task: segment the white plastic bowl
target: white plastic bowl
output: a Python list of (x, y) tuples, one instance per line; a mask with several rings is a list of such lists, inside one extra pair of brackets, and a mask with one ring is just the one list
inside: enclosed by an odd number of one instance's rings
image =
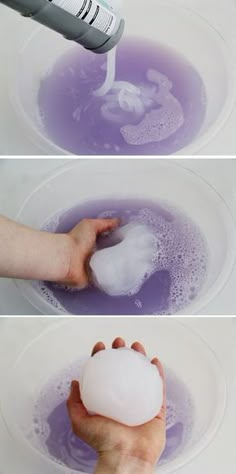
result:
[[(232, 59), (227, 45), (220, 33), (213, 28), (208, 22), (197, 13), (189, 9), (176, 4), (176, 2), (157, 0), (149, 0), (147, 5), (141, 0), (137, 0), (134, 5), (133, 0), (125, 0), (124, 5), (124, 13), (126, 20), (126, 34), (157, 40), (158, 42), (175, 49), (179, 53), (185, 56), (201, 75), (207, 92), (207, 108), (205, 120), (198, 135), (190, 145), (181, 150), (176, 154), (194, 154), (206, 145), (223, 127), (231, 112), (235, 101), (236, 83), (236, 66)], [(18, 35), (16, 30), (17, 42), (11, 57), (11, 64), (15, 65), (11, 68), (9, 84), (12, 101), (20, 121), (24, 124), (26, 133), (31, 140), (44, 152), (52, 155), (69, 153), (51, 141), (41, 122), (37, 102), (37, 98), (40, 82), (59, 58), (74, 47), (74, 43), (67, 41), (59, 35), (43, 27), (38, 27), (33, 24), (27, 25), (20, 22), (17, 28), (25, 28), (25, 36), (22, 44), (18, 39)]]
[(185, 326), (173, 320), (155, 319), (135, 319), (135, 330), (132, 318), (125, 319), (111, 318), (96, 319), (84, 318), (70, 320), (53, 326), (31, 342), (19, 356), (14, 364), (9, 370), (8, 374), (1, 387), (1, 406), (3, 416), (9, 431), (19, 446), (25, 450), (25, 459), (30, 456), (35, 458), (35, 473), (54, 474), (65, 474), (80, 473), (63, 466), (51, 459), (43, 446), (34, 438), (28, 435), (32, 432), (34, 407), (41, 390), (50, 378), (81, 357), (89, 354), (94, 343), (98, 340), (103, 340), (108, 346), (118, 334), (123, 336), (129, 344), (136, 340), (143, 341), (150, 357), (157, 355), (185, 384), (192, 395), (195, 408), (195, 420), (192, 434), (183, 451), (176, 455), (176, 458), (160, 466), (156, 470), (157, 474), (171, 473), (182, 467), (195, 457), (208, 445), (215, 435), (222, 421), (226, 403), (226, 382), (220, 366), (214, 354), (204, 341), (196, 334)]
[[(225, 202), (210, 185), (197, 175), (178, 164), (169, 161), (146, 159), (136, 160), (135, 165), (132, 159), (105, 159), (99, 160), (95, 159), (91, 160), (77, 160), (59, 168), (28, 197), (21, 208), (17, 217), (19, 221), (35, 228), (41, 228), (48, 218), (53, 216), (59, 211), (70, 208), (77, 204), (92, 200), (108, 198), (135, 198), (168, 201), (187, 214), (200, 228), (206, 239), (209, 250), (209, 261), (207, 277), (203, 286), (197, 297), (181, 314), (196, 314), (210, 302), (220, 292), (227, 280), (234, 266), (236, 254), (236, 228), (235, 223)], [(63, 314), (40, 295), (30, 281), (17, 281), (17, 286), (25, 297), (44, 314)]]

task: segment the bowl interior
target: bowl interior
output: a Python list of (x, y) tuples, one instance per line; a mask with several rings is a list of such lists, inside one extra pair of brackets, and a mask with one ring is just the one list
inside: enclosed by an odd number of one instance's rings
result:
[[(233, 66), (228, 55), (228, 51), (223, 39), (205, 20), (192, 11), (181, 7), (171, 2), (164, 2), (157, 0), (149, 0), (148, 12), (140, 0), (135, 3), (135, 11), (132, 0), (126, 0), (124, 8), (124, 13), (126, 20), (126, 35), (137, 36), (157, 41), (174, 49), (185, 57), (196, 68), (203, 80), (207, 95), (207, 107), (205, 119), (199, 134), (195, 140), (196, 144), (210, 133), (210, 135), (220, 127), (234, 101), (234, 79)], [(22, 47), (17, 46), (16, 68), (12, 86), (13, 102), (23, 114), (28, 125), (32, 130), (32, 126), (37, 135), (31, 137), (52, 152), (63, 150), (51, 142), (43, 128), (38, 107), (38, 92), (41, 79), (46, 76), (57, 60), (65, 53), (76, 47), (74, 43), (67, 41), (62, 37), (46, 28), (34, 27), (30, 35), (27, 31), (26, 39)]]
[[(24, 444), (26, 449), (33, 448), (35, 452), (44, 456), (42, 460), (46, 472), (53, 472), (56, 466), (58, 472), (68, 473), (72, 471), (53, 462), (44, 448), (32, 435), (33, 416), (35, 403), (41, 390), (48, 380), (81, 356), (87, 356), (96, 340), (101, 339), (109, 345), (112, 339), (122, 333), (128, 343), (132, 342), (134, 338), (142, 340), (146, 347), (150, 357), (157, 354), (165, 363), (187, 386), (193, 398), (195, 414), (193, 431), (183, 451), (177, 454), (176, 458), (157, 468), (157, 472), (163, 473), (172, 472), (179, 467), (184, 465), (204, 448), (212, 438), (221, 422), (224, 411), (226, 398), (224, 377), (214, 355), (202, 339), (185, 326), (174, 321), (150, 319), (146, 320), (136, 320), (134, 332), (132, 319), (123, 320), (113, 319), (83, 319), (64, 322), (52, 327), (37, 338), (21, 353), (14, 365), (10, 369), (2, 389), (2, 410), (4, 418), (10, 431), (19, 444)], [(13, 393), (17, 385), (17, 397), (12, 398), (8, 395)]]
[[(25, 202), (18, 216), (20, 221), (36, 228), (41, 228), (48, 218), (53, 216), (59, 211), (70, 208), (79, 203), (112, 197), (112, 199), (130, 198), (149, 199), (153, 201), (166, 201), (173, 205), (188, 216), (198, 225), (206, 239), (209, 253), (209, 260), (207, 277), (201, 291), (198, 296), (186, 310), (190, 314), (195, 313), (217, 294), (224, 284), (233, 266), (235, 257), (235, 225), (227, 206), (218, 194), (205, 182), (195, 174), (179, 165), (158, 160), (137, 161), (134, 169), (132, 160), (117, 160), (80, 161), (74, 162), (60, 168), (45, 182), (36, 189)], [(43, 312), (54, 311), (52, 305), (42, 298), (30, 282), (19, 281), (18, 285), (29, 300)]]

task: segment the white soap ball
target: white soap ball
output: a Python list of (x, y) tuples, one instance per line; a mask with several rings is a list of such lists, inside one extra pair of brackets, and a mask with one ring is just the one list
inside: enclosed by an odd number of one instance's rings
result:
[(157, 250), (157, 240), (151, 228), (143, 224), (133, 222), (114, 231), (114, 239), (118, 244), (95, 252), (90, 261), (90, 265), (92, 272), (93, 281), (97, 286), (110, 296), (121, 296), (138, 293), (143, 284), (151, 275), (155, 268), (154, 262), (154, 257)]
[(99, 352), (85, 363), (80, 381), (81, 395), (83, 403), (90, 414), (97, 414), (114, 420), (129, 426), (138, 426), (148, 422), (159, 414), (163, 401), (163, 383), (157, 367), (150, 363), (149, 359), (142, 354), (127, 348), (103, 350)]

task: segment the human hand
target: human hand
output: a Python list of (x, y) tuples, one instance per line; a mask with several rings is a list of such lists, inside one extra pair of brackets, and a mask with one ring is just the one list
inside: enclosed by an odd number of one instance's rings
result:
[(88, 260), (94, 249), (98, 235), (105, 232), (114, 230), (119, 224), (119, 219), (84, 219), (68, 233), (54, 233), (34, 229), (15, 222), (3, 216), (0, 216), (0, 231), (1, 235), (0, 258), (0, 277), (36, 280), (42, 280), (60, 283), (74, 287), (83, 288), (87, 286), (89, 282)]
[[(67, 403), (69, 415), (74, 433), (97, 451), (99, 457), (96, 474), (117, 473), (127, 474), (134, 473), (145, 474), (153, 473), (155, 464), (160, 458), (165, 446), (166, 436), (166, 387), (164, 371), (161, 363), (156, 357), (150, 362), (155, 365), (163, 381), (164, 392), (163, 395), (163, 404), (160, 412), (153, 420), (141, 426), (133, 427), (129, 427), (107, 418), (99, 416), (90, 416), (84, 406), (81, 399), (79, 382), (75, 381), (72, 382), (70, 395)], [(125, 347), (125, 341), (120, 338), (116, 338), (112, 345), (114, 349)], [(105, 345), (101, 341), (93, 347), (92, 356), (98, 352), (105, 349)], [(131, 346), (134, 350), (146, 355), (144, 348), (138, 341)]]
[(62, 279), (60, 283), (66, 284), (72, 287), (77, 287), (82, 289), (88, 286), (90, 278), (88, 265), (89, 257), (91, 256), (95, 246), (97, 238), (102, 233), (114, 230), (119, 224), (119, 219), (83, 219), (80, 223), (73, 228), (67, 235), (69, 237), (71, 246), (71, 251), (69, 271), (65, 278)]

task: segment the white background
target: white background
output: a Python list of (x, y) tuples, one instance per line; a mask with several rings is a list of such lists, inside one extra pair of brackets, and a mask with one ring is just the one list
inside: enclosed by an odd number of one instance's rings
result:
[[(23, 28), (19, 30), (17, 26), (21, 19), (19, 14), (0, 5), (0, 59), (1, 63), (0, 82), (0, 154), (13, 155), (20, 155), (41, 154), (40, 150), (34, 145), (24, 135), (24, 130), (22, 124), (16, 116), (11, 105), (9, 97), (9, 70), (12, 60), (9, 60), (12, 43), (15, 42), (14, 31), (17, 27), (17, 34), (19, 38), (19, 45), (22, 41), (21, 34), (25, 33)], [(232, 56), (236, 68), (236, 0), (173, 0), (178, 4), (190, 7), (195, 9), (207, 19), (222, 35), (231, 51)], [(235, 133), (236, 115), (236, 104), (234, 110), (226, 125), (214, 140), (201, 151), (202, 154), (216, 155), (236, 155), (236, 137)], [(24, 24), (28, 27), (30, 20), (26, 19)], [(44, 54), (48, 54), (45, 50)]]
[[(220, 429), (211, 444), (194, 461), (178, 471), (179, 474), (235, 474), (236, 467), (235, 431), (236, 409), (236, 371), (235, 367), (236, 355), (236, 319), (230, 318), (186, 318), (181, 321), (195, 329), (211, 347), (215, 352), (225, 374), (228, 386), (228, 399), (226, 413)], [(52, 324), (56, 324), (57, 319), (40, 318), (20, 319), (15, 318), (9, 319), (1, 318), (0, 323), (0, 380), (20, 351), (42, 330)], [(20, 452), (7, 431), (0, 416), (0, 474), (52, 474), (48, 472), (42, 472), (36, 469), (34, 461), (27, 452)], [(83, 333), (83, 319), (79, 318), (77, 320), (80, 327), (80, 332)], [(100, 322), (92, 320), (92, 329), (96, 334), (96, 325)], [(8, 395), (14, 404), (14, 397), (18, 395), (16, 386), (16, 392)], [(133, 319), (130, 324), (135, 328)]]
[[(8, 216), (14, 218), (23, 200), (42, 180), (46, 175), (56, 167), (65, 164), (65, 159), (57, 159), (0, 159), (0, 213)], [(236, 160), (232, 159), (187, 159), (178, 161), (191, 169), (196, 171), (209, 181), (225, 199), (231, 209), (236, 220)], [(0, 314), (16, 315), (17, 314), (25, 315), (34, 314), (39, 314), (29, 303), (25, 301), (11, 281), (0, 280)], [(236, 280), (236, 266), (230, 279), (220, 294), (204, 309), (204, 313), (208, 315), (220, 315), (224, 314), (231, 315), (236, 315), (236, 300), (235, 296)]]

